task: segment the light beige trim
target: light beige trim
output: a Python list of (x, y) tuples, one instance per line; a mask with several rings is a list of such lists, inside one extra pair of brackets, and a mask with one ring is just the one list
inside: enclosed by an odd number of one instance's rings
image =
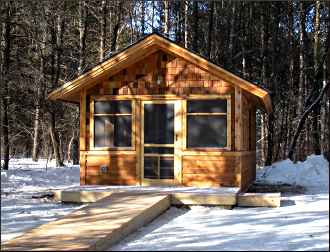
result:
[[(164, 184), (168, 185), (181, 184), (182, 182), (182, 175), (181, 168), (182, 164), (181, 157), (182, 136), (181, 129), (182, 121), (181, 116), (182, 118), (181, 105), (181, 100), (156, 99), (152, 100), (142, 100), (141, 103), (141, 164), (141, 184), (144, 185), (151, 185), (149, 184), (160, 185)], [(174, 104), (174, 112), (175, 116), (174, 121), (174, 144), (144, 144), (144, 104)], [(148, 179), (144, 178), (144, 156), (163, 157), (174, 157), (174, 180), (158, 179)], [(174, 147), (174, 154), (144, 154), (144, 147)]]
[(144, 153), (144, 156), (153, 157), (174, 157), (174, 154), (164, 154), (150, 153)]
[(227, 116), (227, 113), (222, 113), (218, 112), (220, 113), (187, 113), (187, 115), (197, 115), (202, 116), (206, 115), (204, 116), (211, 115), (216, 115), (214, 116), (219, 115)]
[(164, 179), (148, 179), (144, 178), (142, 181), (142, 185), (145, 186), (178, 186), (182, 184), (180, 182), (179, 184), (176, 180)]
[(174, 147), (174, 144), (144, 144), (144, 147)]
[(102, 101), (111, 99), (112, 100), (124, 100), (135, 99), (147, 101), (156, 100), (181, 100), (186, 98), (187, 96), (188, 95), (179, 96), (177, 95), (167, 94), (165, 95), (96, 95), (94, 96), (97, 100)]
[(86, 121), (86, 89), (83, 89), (80, 94), (80, 150), (85, 150), (87, 146), (86, 145), (86, 126), (87, 128)]

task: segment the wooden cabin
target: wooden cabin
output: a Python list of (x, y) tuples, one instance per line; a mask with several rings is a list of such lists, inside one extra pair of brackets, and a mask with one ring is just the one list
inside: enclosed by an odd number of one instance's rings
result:
[(233, 74), (163, 37), (153, 33), (106, 60), (80, 76), (52, 92), (48, 99), (77, 103), (80, 107), (80, 184), (125, 185), (176, 185), (206, 187), (239, 187), (244, 191), (254, 181), (256, 173), (256, 108), (261, 108), (268, 112), (272, 110), (270, 96), (265, 90)]

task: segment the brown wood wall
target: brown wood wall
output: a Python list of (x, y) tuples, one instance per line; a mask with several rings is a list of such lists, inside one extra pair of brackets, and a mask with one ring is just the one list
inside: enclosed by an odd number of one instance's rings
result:
[(246, 191), (251, 184), (252, 184), (256, 177), (256, 155), (255, 151), (250, 151), (252, 152), (243, 153), (243, 155), (237, 159), (237, 165), (236, 163), (237, 168), (238, 166), (240, 167), (241, 179), (240, 185), (241, 191)]
[(183, 156), (182, 163), (182, 173), (183, 185), (188, 186), (214, 187), (225, 186), (239, 186), (235, 180), (236, 176), (235, 171), (235, 166), (236, 156), (202, 156), (194, 155), (192, 156)]
[[(222, 80), (217, 77), (212, 75), (196, 66), (180, 58), (176, 58), (168, 54), (158, 51), (128, 68), (121, 71), (115, 75), (110, 77), (108, 81), (101, 83), (90, 90), (90, 93), (95, 94), (124, 95), (165, 95), (169, 94), (178, 95), (203, 94), (230, 94), (234, 92), (233, 85)], [(159, 76), (161, 76), (159, 84), (156, 83)]]
[[(86, 124), (85, 135), (86, 151), (81, 151), (81, 184), (93, 184), (134, 185), (140, 182), (139, 166), (138, 147), (128, 153), (104, 152), (94, 151), (89, 142), (89, 104), (91, 95), (176, 95), (182, 97), (186, 97), (193, 94), (231, 95), (232, 112), (231, 135), (232, 150), (245, 152), (240, 153), (234, 152), (232, 156), (228, 153), (224, 157), (219, 151), (219, 155), (182, 155), (182, 183), (186, 186), (210, 186), (214, 187), (225, 186), (240, 186), (244, 189), (255, 177), (255, 152), (248, 155), (248, 159), (241, 157), (242, 153), (255, 150), (255, 104), (248, 95), (242, 97), (242, 123), (243, 127), (242, 148), (237, 150), (235, 146), (235, 90), (233, 85), (214, 76), (194, 65), (180, 58), (176, 58), (171, 55), (159, 51), (110, 77), (107, 81), (101, 83), (86, 91)], [(100, 174), (100, 165), (108, 165), (110, 170), (109, 174)], [(159, 84), (156, 83), (159, 76), (161, 76)]]
[[(90, 154), (86, 153), (86, 162), (82, 168), (81, 166), (81, 173), (85, 174), (85, 184), (115, 185), (136, 185), (138, 181), (136, 174), (136, 157), (135, 153), (129, 154), (116, 154), (112, 153), (104, 154)], [(100, 167), (104, 165), (108, 167), (108, 173), (101, 173)]]

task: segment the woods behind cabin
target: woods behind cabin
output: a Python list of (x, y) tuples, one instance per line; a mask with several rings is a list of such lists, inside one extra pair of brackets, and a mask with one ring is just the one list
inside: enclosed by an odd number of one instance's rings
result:
[(300, 1), (292, 0), (287, 2), (235, 1), (128, 1), (93, 0), (38, 1), (28, 0), (15, 1), (3, 0), (0, 7), (1, 37), (0, 71), (1, 93), (1, 156), (3, 168), (8, 169), (8, 163), (11, 157), (55, 158), (58, 165), (63, 165), (63, 160), (70, 159), (77, 163), (79, 132), (79, 109), (77, 105), (51, 102), (46, 99), (48, 93), (116, 52), (140, 39), (148, 33), (156, 31), (188, 49), (205, 57), (228, 70), (266, 89), (271, 93), (274, 111), (269, 116), (260, 110), (257, 115), (257, 155), (259, 164), (269, 163), (287, 158), (289, 154), (292, 159), (301, 160), (311, 153), (320, 154), (329, 151), (329, 49), (329, 1)]

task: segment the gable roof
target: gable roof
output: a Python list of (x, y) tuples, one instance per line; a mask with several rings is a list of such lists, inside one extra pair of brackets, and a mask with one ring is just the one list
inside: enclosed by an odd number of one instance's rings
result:
[(200, 56), (184, 48), (170, 40), (156, 33), (152, 33), (141, 40), (119, 52), (92, 68), (75, 79), (66, 83), (49, 94), (47, 99), (54, 100), (61, 100), (69, 102), (79, 102), (79, 92), (84, 88), (91, 87), (117, 73), (123, 69), (137, 62), (155, 52), (161, 49), (166, 52), (176, 55), (210, 73), (228, 82), (241, 88), (251, 94), (257, 97), (260, 103), (266, 110), (268, 112), (272, 112), (272, 106), (270, 96), (267, 91), (248, 81), (243, 79)]

